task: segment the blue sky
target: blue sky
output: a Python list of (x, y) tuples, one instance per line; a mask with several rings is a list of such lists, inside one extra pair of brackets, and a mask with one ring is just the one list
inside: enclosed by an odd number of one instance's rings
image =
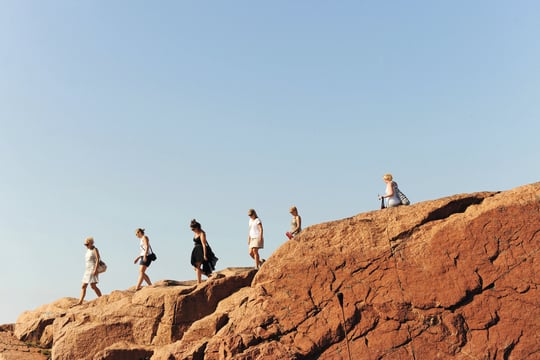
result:
[[(164, 279), (195, 280), (189, 261), (193, 238), (188, 224), (193, 217), (201, 222), (219, 259), (217, 269), (254, 264), (247, 253), (247, 210), (255, 207), (265, 227), (266, 241), (263, 257), (269, 257), (283, 242), (290, 223), (289, 206), (297, 204), (305, 226), (378, 209), (377, 193), (384, 192), (383, 174), (390, 171), (413, 203), (460, 193), (505, 190), (539, 180), (540, 23), (538, 2), (468, 1), (437, 2), (423, 1), (368, 2), (364, 1), (208, 1), (55, 1), (1, 1), (0, 17), (0, 211), (4, 273), (0, 303), (0, 323), (13, 323), (21, 312), (66, 296), (78, 297), (84, 266), (84, 237), (93, 236), (109, 268), (98, 284), (104, 293), (131, 287), (136, 283), (138, 242), (133, 229), (144, 227), (159, 258), (147, 272), (153, 281)], [(89, 290), (87, 300), (96, 298)]]

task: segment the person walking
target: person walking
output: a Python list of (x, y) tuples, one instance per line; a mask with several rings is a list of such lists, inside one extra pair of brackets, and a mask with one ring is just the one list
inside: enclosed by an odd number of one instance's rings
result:
[(255, 266), (258, 270), (265, 259), (260, 259), (259, 250), (264, 248), (264, 239), (262, 222), (258, 217), (256, 212), (253, 208), (248, 210), (248, 215), (250, 218), (249, 223), (248, 238), (248, 242), (249, 254), (255, 261)]
[(94, 239), (91, 237), (87, 237), (84, 242), (84, 245), (87, 249), (85, 255), (85, 272), (83, 276), (82, 282), (82, 286), (79, 300), (76, 305), (81, 305), (85, 297), (88, 285), (89, 283), (91, 287), (95, 292), (98, 298), (102, 296), (101, 290), (96, 286), (99, 281), (98, 271), (98, 267), (100, 260), (100, 255), (98, 249), (94, 245)]
[(135, 264), (139, 263), (139, 275), (136, 287), (136, 290), (140, 290), (143, 280), (149, 285), (153, 285), (149, 277), (146, 273), (147, 268), (149, 267), (152, 261), (151, 256), (153, 252), (150, 245), (149, 238), (145, 234), (145, 229), (139, 228), (134, 231), (136, 236), (136, 237), (140, 239), (140, 252), (139, 256), (135, 258), (134, 263)]
[(204, 274), (208, 277), (210, 277), (218, 259), (213, 252), (206, 239), (206, 232), (202, 228), (200, 223), (194, 219), (191, 221), (190, 228), (195, 234), (193, 239), (194, 245), (191, 255), (191, 264), (196, 272), (198, 285), (202, 282), (202, 274)]

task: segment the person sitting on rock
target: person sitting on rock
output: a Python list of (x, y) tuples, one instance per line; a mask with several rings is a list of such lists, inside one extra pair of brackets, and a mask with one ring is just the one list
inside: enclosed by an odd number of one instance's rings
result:
[(401, 201), (396, 190), (395, 192), (396, 187), (397, 189), (397, 183), (393, 182), (393, 175), (388, 173), (383, 176), (383, 180), (386, 184), (386, 189), (385, 194), (380, 197), (380, 199), (387, 199), (387, 207), (393, 207), (401, 205)]

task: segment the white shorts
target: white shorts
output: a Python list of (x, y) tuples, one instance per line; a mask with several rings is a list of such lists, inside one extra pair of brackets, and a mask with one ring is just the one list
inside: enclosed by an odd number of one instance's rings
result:
[(264, 241), (260, 239), (262, 238), (256, 237), (254, 238), (250, 238), (249, 245), (249, 249), (254, 248), (260, 248), (260, 249), (264, 248)]

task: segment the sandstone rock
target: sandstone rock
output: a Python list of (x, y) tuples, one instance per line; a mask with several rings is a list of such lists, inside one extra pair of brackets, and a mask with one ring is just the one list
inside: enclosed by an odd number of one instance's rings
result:
[(214, 280), (199, 286), (191, 282), (163, 281), (139, 291), (118, 291), (76, 308), (69, 308), (76, 299), (63, 299), (20, 316), (14, 330), (19, 339), (52, 346), (54, 359), (125, 359), (150, 357), (154, 360), (191, 359), (247, 360), (256, 359), (494, 359), (540, 359), (540, 261), (540, 182), (508, 191), (462, 194), (412, 205), (364, 213), (345, 219), (311, 226), (279, 248), (258, 271), (247, 269), (227, 269)]
[(205, 351), (208, 341), (218, 333), (220, 329), (228, 323), (230, 314), (237, 308), (244, 305), (254, 290), (250, 287), (246, 287), (241, 289), (237, 292), (220, 302), (214, 313), (195, 322), (191, 325), (190, 329), (185, 332), (182, 339), (168, 346), (157, 349), (151, 360), (186, 359), (203, 359)]
[(179, 340), (192, 323), (214, 312), (219, 302), (250, 284), (256, 271), (252, 268), (227, 269), (213, 280), (199, 285), (193, 282), (162, 281), (138, 291), (131, 290), (117, 291), (82, 305), (73, 307), (77, 299), (67, 298), (22, 314), (19, 318), (15, 327), (15, 334), (21, 339), (47, 345), (52, 344), (52, 355), (54, 360), (69, 359), (117, 359), (127, 357), (152, 354), (155, 348)]
[(153, 348), (148, 346), (137, 346), (127, 342), (121, 341), (95, 354), (92, 359), (95, 360), (111, 360), (144, 359), (148, 359), (152, 356), (153, 352)]
[(13, 333), (14, 324), (9, 324), (7, 325), (0, 325), (0, 360), (46, 360), (51, 352), (47, 349), (23, 342), (16, 338)]
[(540, 248), (540, 182), (501, 193), (482, 193), (458, 195), (405, 207), (393, 208), (362, 214), (346, 219), (313, 226), (285, 244), (270, 257), (254, 279), (254, 295), (248, 300), (249, 306), (231, 313), (229, 323), (207, 345), (205, 359), (273, 359), (278, 355), (285, 358), (349, 359), (340, 304), (335, 294), (342, 293), (344, 298), (343, 310), (345, 327), (352, 359), (466, 359), (471, 358), (494, 359), (522, 359), (540, 357), (540, 286), (538, 253)]

